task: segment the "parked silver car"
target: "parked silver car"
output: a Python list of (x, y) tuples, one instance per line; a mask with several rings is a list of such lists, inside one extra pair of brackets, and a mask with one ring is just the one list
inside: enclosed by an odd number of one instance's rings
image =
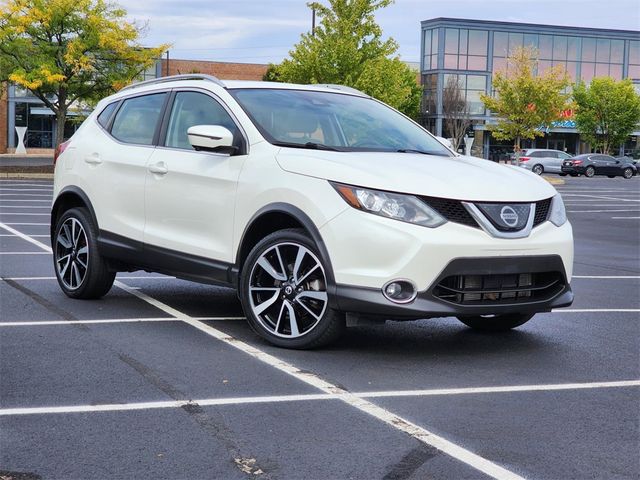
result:
[(522, 152), (520, 159), (520, 166), (529, 170), (539, 175), (543, 173), (555, 173), (560, 174), (563, 161), (571, 157), (571, 155), (563, 151), (547, 149), (527, 149)]

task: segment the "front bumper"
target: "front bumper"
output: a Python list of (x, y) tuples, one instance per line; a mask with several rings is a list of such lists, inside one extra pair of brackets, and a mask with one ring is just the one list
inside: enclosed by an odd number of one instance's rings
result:
[[(334, 295), (337, 308), (343, 311), (381, 318), (392, 319), (407, 319), (498, 314), (547, 312), (553, 309), (572, 305), (573, 295), (564, 266), (562, 258), (556, 254), (547, 256), (460, 258), (451, 261), (429, 288), (419, 293), (414, 301), (405, 305), (392, 302), (385, 297), (380, 289), (337, 284)], [(503, 276), (535, 275), (542, 276), (552, 274), (555, 280), (546, 290), (538, 289), (538, 294), (518, 299), (512, 290), (504, 290), (510, 298), (469, 302), (442, 299), (442, 285), (448, 278), (460, 276), (485, 276), (485, 278), (497, 278)], [(490, 297), (499, 297), (492, 292)]]

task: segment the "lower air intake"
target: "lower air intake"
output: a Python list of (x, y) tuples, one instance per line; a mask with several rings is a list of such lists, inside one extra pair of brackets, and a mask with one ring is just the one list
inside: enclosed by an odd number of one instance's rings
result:
[(538, 272), (534, 273), (501, 274), (497, 275), (455, 275), (447, 277), (437, 284), (433, 291), (434, 296), (448, 302), (460, 305), (486, 305), (524, 303), (528, 303), (547, 300), (556, 295), (565, 287), (562, 274), (558, 272)]

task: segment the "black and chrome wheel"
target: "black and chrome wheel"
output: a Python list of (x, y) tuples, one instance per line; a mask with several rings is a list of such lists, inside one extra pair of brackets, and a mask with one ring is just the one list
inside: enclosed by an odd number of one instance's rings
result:
[(625, 168), (623, 171), (623, 176), (625, 179), (629, 179), (633, 177), (633, 170), (630, 168)]
[(457, 318), (467, 326), (476, 330), (490, 332), (495, 332), (506, 331), (521, 326), (532, 318), (535, 314), (505, 314), (501, 315), (492, 315), (470, 316), (465, 317), (461, 316)]
[(292, 348), (311, 348), (326, 344), (338, 336), (344, 326), (344, 317), (331, 309), (330, 300), (327, 291), (327, 272), (314, 244), (302, 231), (290, 229), (277, 232), (268, 236), (256, 245), (247, 258), (241, 276), (240, 295), (247, 318), (256, 332), (275, 345)]
[(54, 266), (57, 279), (61, 288), (68, 297), (84, 299), (99, 298), (108, 292), (114, 281), (115, 273), (108, 270), (105, 260), (99, 255), (96, 241), (97, 235), (89, 214), (85, 208), (73, 208), (63, 213), (57, 221), (53, 241)]
[(589, 178), (593, 177), (595, 174), (595, 168), (592, 166), (588, 166), (585, 171), (585, 176)]
[(533, 166), (532, 170), (534, 174), (541, 175), (544, 171), (544, 169), (542, 165), (538, 164), (537, 164)]

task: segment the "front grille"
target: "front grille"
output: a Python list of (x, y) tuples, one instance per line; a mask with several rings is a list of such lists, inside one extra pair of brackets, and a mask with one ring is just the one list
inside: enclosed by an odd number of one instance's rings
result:
[(478, 228), (478, 224), (477, 223), (465, 208), (460, 200), (431, 197), (420, 197), (422, 200), (448, 220), (452, 222)]
[(455, 275), (446, 277), (436, 285), (433, 291), (434, 296), (448, 302), (460, 305), (492, 305), (522, 303), (528, 303), (547, 300), (558, 294), (564, 287), (563, 275), (559, 272), (538, 272), (534, 273), (499, 274), (493, 275)]
[(548, 217), (552, 199), (551, 198), (536, 202), (535, 213), (533, 225), (534, 227), (539, 225), (545, 221), (546, 221)]

